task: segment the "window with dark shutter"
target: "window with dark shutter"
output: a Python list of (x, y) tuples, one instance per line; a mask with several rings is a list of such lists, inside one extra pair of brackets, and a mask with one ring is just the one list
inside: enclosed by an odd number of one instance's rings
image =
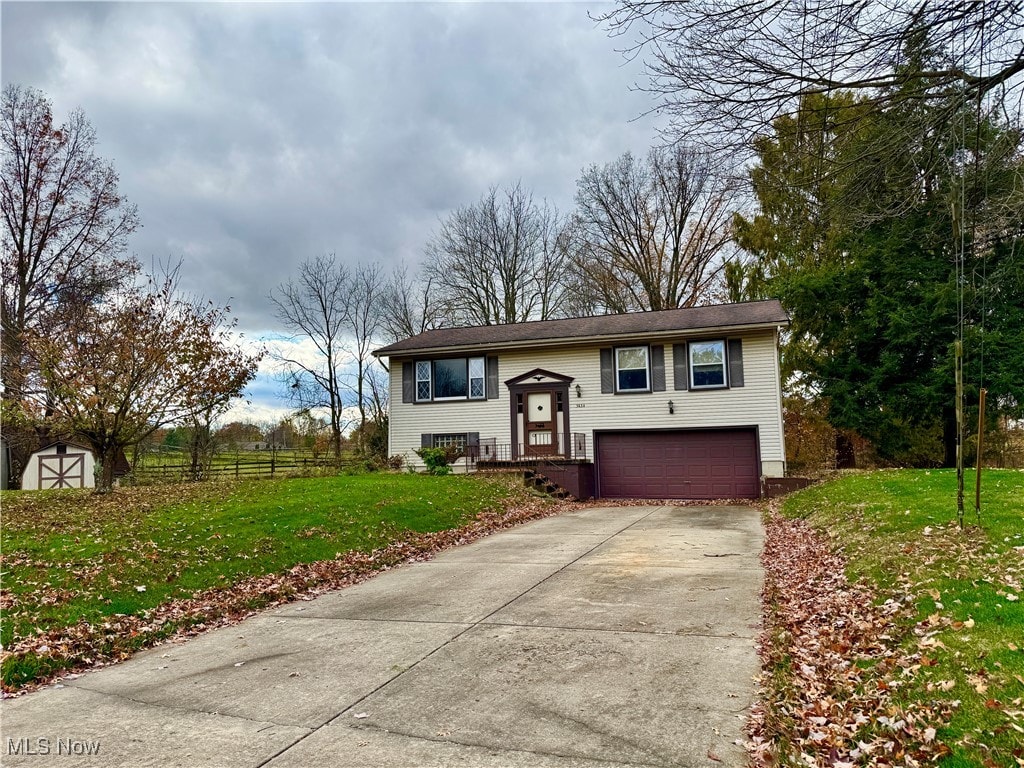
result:
[(700, 389), (723, 388), (728, 386), (726, 378), (726, 345), (724, 340), (691, 341), (688, 346), (690, 371), (690, 389)]

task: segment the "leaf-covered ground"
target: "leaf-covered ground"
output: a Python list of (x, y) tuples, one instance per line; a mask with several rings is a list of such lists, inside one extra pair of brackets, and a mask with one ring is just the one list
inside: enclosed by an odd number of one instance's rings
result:
[(3, 613), (3, 685), (5, 694), (34, 687), (60, 674), (124, 659), (139, 649), (174, 636), (184, 636), (238, 620), (269, 606), (355, 583), (390, 567), (431, 556), (434, 552), (570, 506), (531, 496), (507, 478), (439, 477), (377, 474), (373, 475), (124, 489), (105, 495), (71, 491), (4, 494), (0, 602)]
[(750, 750), (754, 765), (856, 766), (1024, 766), (1024, 472), (985, 471), (982, 522), (961, 531), (956, 524), (954, 472), (892, 471), (853, 475), (794, 494), (766, 514), (765, 583), (766, 628), (760, 642), (763, 667), (760, 702), (752, 717)]

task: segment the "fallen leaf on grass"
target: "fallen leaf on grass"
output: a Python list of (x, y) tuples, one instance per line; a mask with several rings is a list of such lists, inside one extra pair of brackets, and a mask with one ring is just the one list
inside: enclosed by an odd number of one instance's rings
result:
[[(428, 560), (438, 552), (529, 521), (585, 507), (579, 502), (527, 499), (482, 512), (462, 527), (427, 533), (409, 532), (406, 536), (371, 552), (350, 551), (338, 559), (299, 564), (284, 573), (259, 575), (194, 593), (191, 597), (170, 600), (140, 615), (115, 614), (96, 626), (86, 621), (47, 632), (43, 629), (2, 650), (0, 659), (23, 658), (44, 653), (58, 646), (68, 666), (20, 687), (19, 691), (33, 690), (51, 681), (54, 676), (126, 659), (136, 652), (161, 640), (193, 636), (213, 628), (234, 624), (264, 609), (363, 582), (381, 571), (401, 564)], [(3, 690), (5, 698), (16, 692), (5, 684)]]
[[(949, 747), (934, 742), (938, 726), (948, 721), (954, 702), (933, 701), (906, 711), (895, 697), (907, 674), (936, 663), (934, 659), (914, 651), (900, 627), (907, 626), (918, 632), (918, 648), (947, 649), (935, 635), (945, 631), (951, 621), (936, 612), (915, 627), (913, 620), (919, 591), (908, 574), (901, 576), (903, 591), (883, 601), (863, 583), (849, 583), (845, 576), (845, 562), (826, 539), (803, 521), (784, 519), (773, 509), (766, 518), (762, 561), (765, 571), (764, 601), (767, 624), (758, 641), (762, 664), (761, 691), (748, 722), (748, 755), (755, 768), (786, 764), (844, 768), (856, 765), (913, 767), (934, 763)], [(941, 690), (951, 690), (956, 684), (950, 680), (937, 683)], [(928, 593), (937, 601), (941, 594), (934, 589)], [(772, 671), (782, 668), (789, 674), (781, 676)]]

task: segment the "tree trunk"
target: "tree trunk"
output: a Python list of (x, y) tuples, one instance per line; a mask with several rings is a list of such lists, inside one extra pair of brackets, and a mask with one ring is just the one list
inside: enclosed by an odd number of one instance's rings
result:
[(364, 398), (364, 384), (365, 376), (364, 365), (361, 360), (358, 365), (357, 382), (357, 403), (360, 416), (360, 425), (357, 449), (360, 457), (365, 457), (365, 437), (367, 421)]
[(116, 460), (118, 452), (118, 446), (105, 446), (103, 450), (99, 454), (101, 462), (101, 471), (98, 483), (96, 489), (96, 493), (105, 493), (110, 492), (113, 488), (115, 478)]

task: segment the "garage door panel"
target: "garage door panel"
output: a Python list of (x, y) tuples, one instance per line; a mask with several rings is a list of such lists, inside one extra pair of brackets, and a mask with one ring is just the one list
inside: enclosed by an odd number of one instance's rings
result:
[(728, 429), (724, 430), (660, 431), (609, 433), (599, 434), (597, 442), (598, 476), (601, 495), (606, 497), (671, 498), (753, 498), (759, 495), (759, 470), (756, 432), (752, 429)]
[(711, 468), (704, 464), (694, 464), (689, 467), (689, 471), (686, 473), (686, 477), (692, 481), (705, 480), (711, 475)]

